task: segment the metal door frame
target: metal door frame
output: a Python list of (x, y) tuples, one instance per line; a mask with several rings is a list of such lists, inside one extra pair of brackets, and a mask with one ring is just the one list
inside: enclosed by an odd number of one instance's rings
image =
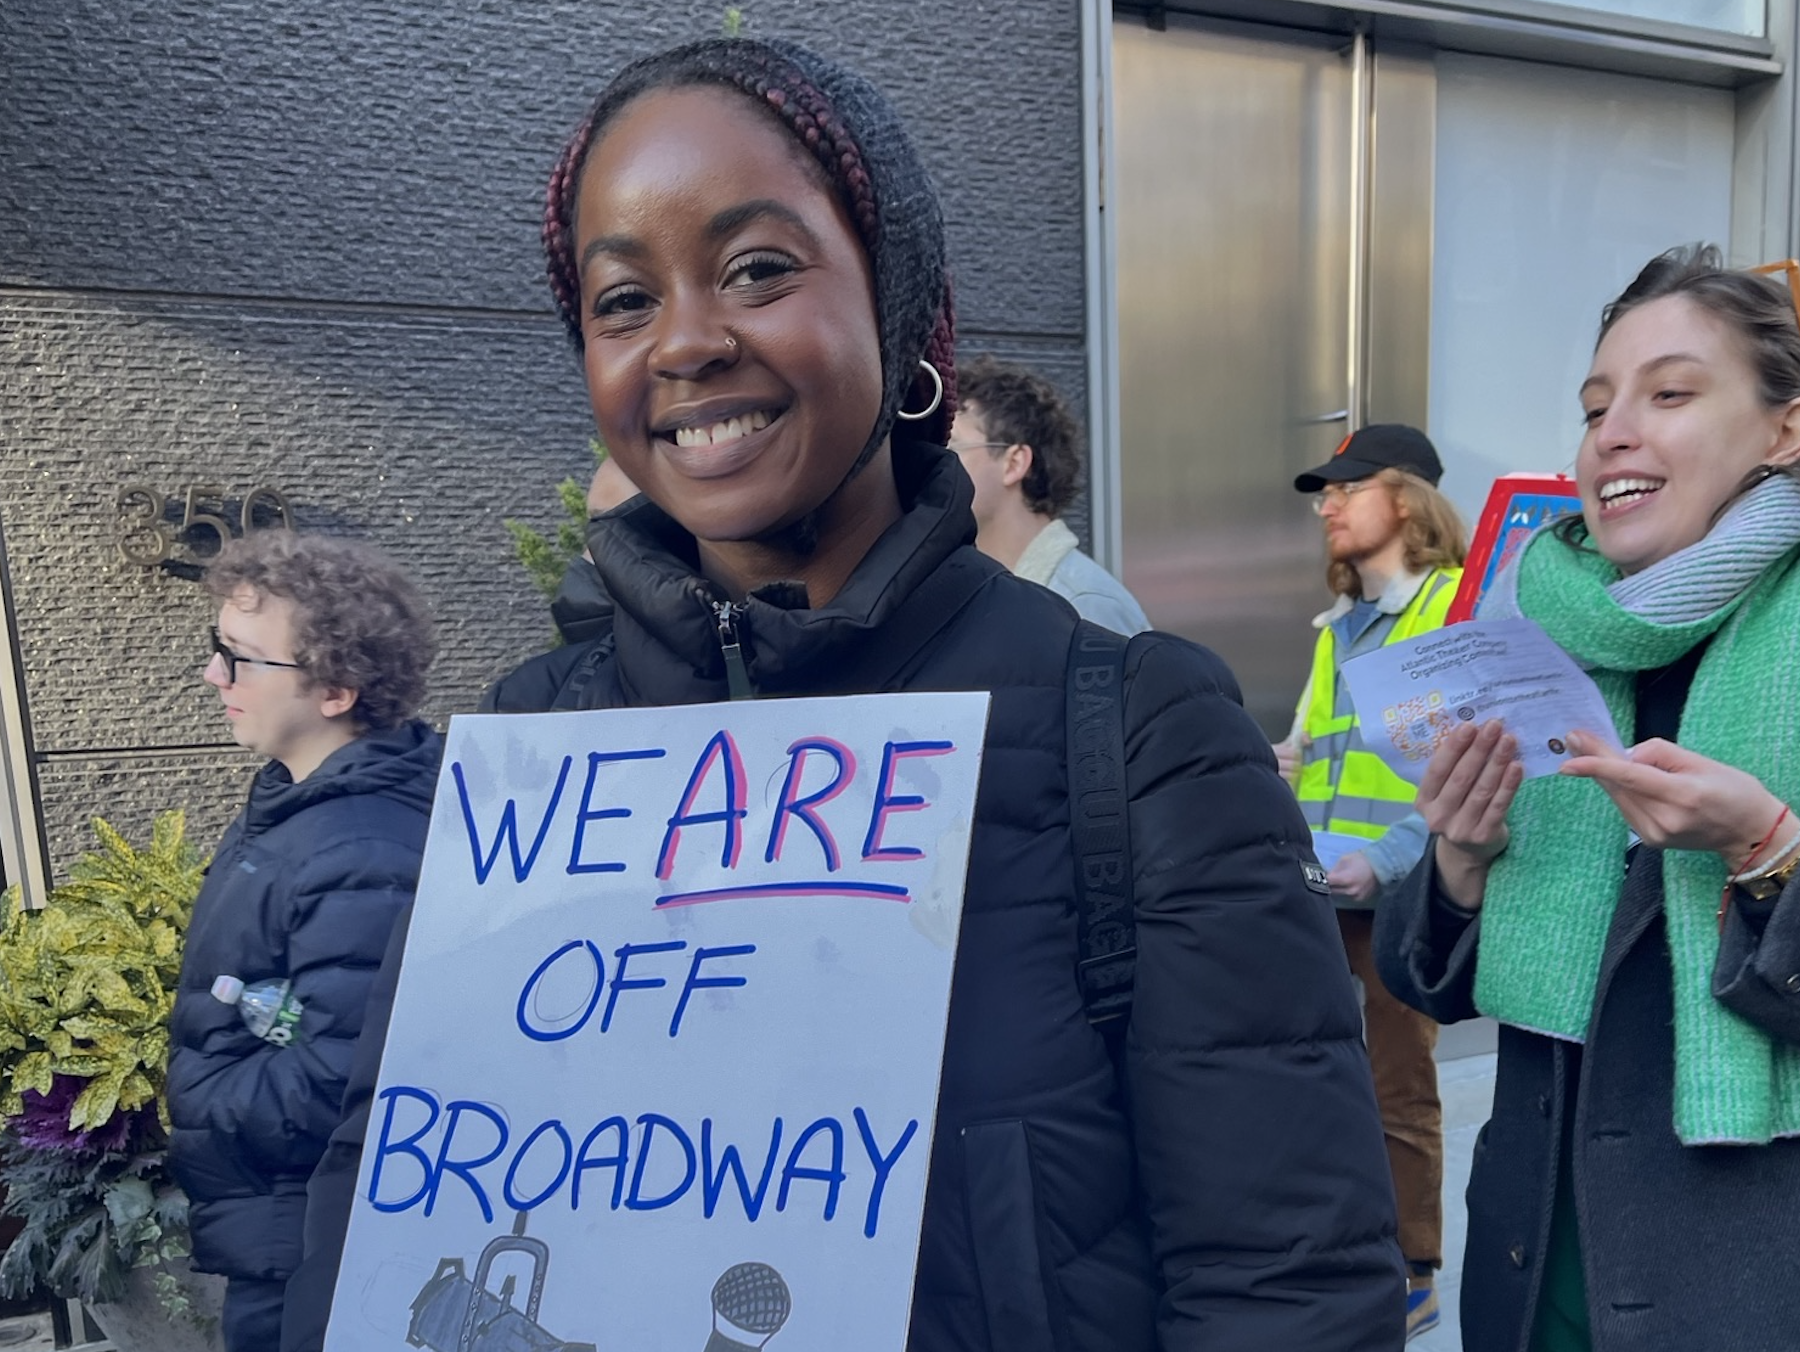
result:
[(8, 884), (21, 886), (25, 906), (37, 909), (47, 902), (50, 883), (47, 842), (42, 815), (34, 745), (30, 723), (17, 616), (4, 542), (4, 526), (0, 523), (0, 622), (5, 628), (0, 637), (0, 801), (0, 849)]
[(1081, 7), (1082, 105), (1086, 298), (1084, 319), (1087, 359), (1090, 532), (1092, 556), (1117, 577), (1123, 574), (1122, 479), (1118, 369), (1117, 240), (1107, 197), (1109, 166), (1115, 162), (1112, 134), (1112, 0), (1083, 0)]

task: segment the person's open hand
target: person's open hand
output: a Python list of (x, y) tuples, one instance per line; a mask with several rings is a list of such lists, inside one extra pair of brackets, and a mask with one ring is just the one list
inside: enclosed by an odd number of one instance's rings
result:
[(1460, 725), (1442, 740), (1429, 761), (1416, 798), (1416, 806), (1434, 836), (1441, 883), (1452, 900), (1470, 910), (1480, 907), (1488, 867), (1510, 840), (1505, 817), (1524, 774), (1515, 739), (1497, 719), (1477, 727), (1471, 724)]
[(1372, 866), (1361, 851), (1344, 855), (1328, 872), (1327, 879), (1332, 892), (1359, 903), (1372, 901), (1380, 890), (1379, 880)]
[(1590, 732), (1571, 732), (1566, 739), (1575, 755), (1561, 766), (1561, 774), (1592, 779), (1602, 787), (1640, 838), (1652, 847), (1714, 851), (1722, 857), (1729, 872), (1744, 868), (1752, 851), (1767, 838), (1784, 805), (1751, 774), (1698, 754), (1663, 739), (1650, 739), (1622, 752)]

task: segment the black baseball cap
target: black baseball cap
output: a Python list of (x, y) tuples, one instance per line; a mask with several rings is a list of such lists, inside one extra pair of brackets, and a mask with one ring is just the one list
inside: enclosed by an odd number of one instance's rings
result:
[(1293, 486), (1302, 493), (1318, 493), (1329, 483), (1342, 483), (1365, 479), (1386, 468), (1396, 468), (1412, 473), (1435, 487), (1441, 478), (1444, 468), (1429, 438), (1418, 429), (1403, 424), (1376, 424), (1362, 428), (1345, 439), (1325, 464), (1297, 476)]

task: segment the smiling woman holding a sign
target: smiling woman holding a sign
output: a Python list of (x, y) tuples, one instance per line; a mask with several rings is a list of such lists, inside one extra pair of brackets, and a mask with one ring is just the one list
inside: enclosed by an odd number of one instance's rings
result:
[(1533, 536), (1481, 615), (1529, 617), (1591, 672), (1631, 750), (1574, 730), (1562, 772), (1524, 780), (1518, 746), (1498, 723), (1459, 729), (1433, 755), (1417, 801), (1437, 840), (1377, 934), (1385, 978), (1398, 995), (1444, 1022), (1486, 1013), (1502, 1023), (1494, 1113), (1476, 1148), (1463, 1279), (1463, 1344), (1471, 1352), (1560, 1349), (1644, 1352), (1792, 1346), (1800, 1314), (1800, 881), (1800, 484), (1800, 330), (1789, 294), (1757, 276), (1723, 270), (1716, 249), (1684, 249), (1656, 258), (1605, 312), (1590, 375), (1580, 390), (1587, 430), (1576, 463), (1582, 518)]
[[(612, 709), (871, 692), (991, 691), (910, 1312), (844, 1332), (832, 1345), (942, 1352), (1140, 1352), (1226, 1348), (1367, 1352), (1399, 1346), (1404, 1296), (1385, 1158), (1353, 999), (1327, 893), (1296, 806), (1225, 668), (1206, 651), (1160, 634), (1132, 639), (1120, 669), (1082, 660), (1093, 637), (1066, 603), (976, 552), (969, 479), (943, 446), (955, 406), (953, 321), (935, 190), (890, 107), (860, 78), (789, 44), (728, 40), (683, 47), (632, 65), (606, 91), (563, 155), (550, 186), (544, 229), (553, 290), (582, 361), (601, 437), (643, 496), (595, 521), (588, 543), (617, 609), (612, 647), (586, 692), (589, 707)], [(334, 1158), (315, 1182), (309, 1263), (330, 1266), (371, 1104), (368, 1065)], [(1111, 944), (1080, 944), (1071, 819), (1077, 806), (1113, 830), (1083, 854), (1091, 908), (1115, 934)], [(866, 836), (840, 837), (848, 874), (886, 858), (879, 807)], [(1129, 1012), (1118, 1066), (1090, 1015)], [(1114, 978), (1104, 1001), (1083, 999), (1082, 958)], [(1132, 870), (1123, 865), (1119, 794), (1082, 795), (1111, 784), (1127, 793)], [(1136, 959), (1117, 942), (1122, 899), (1135, 907)], [(811, 1053), (798, 1045), (764, 1049), (772, 1069)], [(717, 1346), (757, 1346), (770, 1335), (742, 1326)], [(581, 1206), (606, 1224), (605, 1193), (590, 1182)], [(674, 1310), (655, 1346), (687, 1346)], [(794, 1288), (794, 1321), (818, 1294)], [(288, 1347), (314, 1345), (290, 1322)], [(569, 1088), (604, 1101), (605, 1084)]]

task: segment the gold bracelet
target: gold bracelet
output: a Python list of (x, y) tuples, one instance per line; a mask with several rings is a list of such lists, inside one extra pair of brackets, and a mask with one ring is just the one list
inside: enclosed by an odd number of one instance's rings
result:
[(1755, 877), (1733, 880), (1734, 885), (1748, 896), (1760, 902), (1778, 897), (1800, 869), (1800, 850), (1794, 850), (1794, 846), (1800, 845), (1800, 839), (1789, 844), (1789, 850), (1794, 852), (1785, 861), (1767, 872)]

